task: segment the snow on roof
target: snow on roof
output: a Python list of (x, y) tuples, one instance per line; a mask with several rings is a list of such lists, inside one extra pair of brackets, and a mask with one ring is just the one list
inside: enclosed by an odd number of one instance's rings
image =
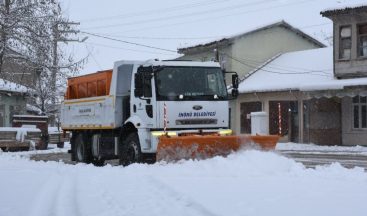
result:
[(183, 51), (198, 47), (203, 47), (225, 42), (231, 40), (256, 32), (267, 29), (277, 26), (284, 26), (297, 33), (303, 36), (304, 36), (314, 43), (319, 45), (321, 47), (325, 47), (325, 45), (316, 39), (307, 34), (299, 29), (294, 27), (285, 21), (283, 20), (278, 20), (278, 21), (270, 23), (265, 24), (248, 29), (244, 32), (235, 34), (229, 36), (218, 38), (218, 39), (191, 45), (191, 46), (179, 48), (178, 51), (179, 53), (183, 53)]
[(38, 114), (41, 114), (42, 112), (43, 111), (35, 106), (28, 104), (26, 104), (26, 110), (30, 112), (34, 112)]
[(25, 93), (27, 92), (27, 87), (26, 87), (22, 85), (18, 84), (2, 79), (0, 79), (0, 91), (16, 92)]
[(286, 53), (276, 58), (260, 69), (254, 72), (239, 84), (239, 93), (263, 92), (284, 91), (296, 90), (301, 91), (332, 90), (342, 89), (347, 86), (367, 85), (367, 78), (358, 78), (338, 80), (339, 79), (334, 78), (333, 69), (333, 50), (332, 47), (324, 48)]
[(349, 10), (358, 9), (367, 9), (367, 4), (365, 3), (361, 4), (344, 4), (337, 6), (339, 7), (328, 8), (324, 9), (321, 13), (322, 15), (327, 16), (331, 14), (342, 12), (345, 12)]

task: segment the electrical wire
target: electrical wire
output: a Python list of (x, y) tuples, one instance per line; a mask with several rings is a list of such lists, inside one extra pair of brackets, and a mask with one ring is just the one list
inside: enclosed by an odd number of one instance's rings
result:
[[(268, 64), (267, 67), (270, 68), (277, 70), (282, 70), (290, 72), (301, 72), (299, 73), (306, 72), (311, 72), (311, 70), (306, 69), (304, 68), (288, 66), (281, 65), (272, 63), (273, 64)], [(237, 58), (237, 59), (249, 62), (253, 62), (255, 64), (263, 64), (264, 62), (262, 61), (250, 59), (242, 58)], [(314, 72), (318, 72), (328, 74), (324, 71), (331, 71), (334, 69), (325, 69), (323, 70), (312, 70), (313, 73)]]
[(93, 46), (98, 46), (114, 49), (124, 50), (136, 52), (145, 53), (153, 54), (164, 55), (175, 56), (175, 54), (162, 53), (146, 51), (133, 49), (121, 47), (112, 46), (98, 43), (86, 42), (84, 43), (89, 44)]
[(91, 56), (93, 60), (99, 68), (99, 70), (102, 70), (102, 68), (100, 64), (98, 62), (94, 56), (93, 52), (91, 51), (87, 45), (85, 45), (86, 48), (88, 52)]
[(184, 24), (195, 23), (210, 20), (228, 17), (231, 17), (239, 15), (245, 14), (262, 11), (270, 10), (270, 9), (286, 7), (288, 6), (301, 4), (306, 3), (312, 1), (317, 1), (315, 0), (302, 0), (304, 1), (294, 2), (292, 3), (275, 6), (268, 7), (259, 9), (250, 10), (242, 12), (237, 13), (233, 13), (225, 15), (217, 16), (213, 17), (209, 17), (205, 18), (182, 22), (178, 22), (170, 24), (159, 25), (150, 27), (141, 28), (131, 29), (123, 32), (119, 32), (122, 33), (133, 32), (145, 30), (156, 29), (168, 27), (182, 25)]
[(196, 16), (201, 16), (205, 14), (215, 13), (220, 12), (224, 12), (228, 11), (242, 9), (240, 8), (266, 3), (273, 2), (279, 0), (263, 0), (261, 1), (253, 2), (242, 4), (235, 5), (227, 7), (210, 10), (194, 12), (183, 14), (171, 16), (161, 17), (153, 19), (149, 19), (137, 21), (121, 23), (117, 24), (109, 25), (103, 25), (91, 27), (84, 28), (84, 30), (93, 29), (101, 29), (114, 27), (123, 26), (135, 25), (154, 22), (161, 21), (191, 17)]
[[(326, 72), (328, 70), (318, 71), (314, 71), (310, 70), (302, 72), (298, 71), (292, 71), (292, 73), (289, 69), (288, 72), (282, 72), (265, 69), (263, 66), (260, 70), (264, 71), (264, 72), (277, 74), (284, 75), (293, 75), (304, 74), (308, 74), (317, 76), (321, 76), (330, 77)], [(227, 56), (228, 57), (241, 64), (252, 69), (254, 69), (258, 68), (258, 67), (242, 61), (230, 55), (225, 53), (220, 53)], [(324, 74), (319, 74), (322, 73)]]
[(107, 34), (95, 32), (90, 32), (93, 33), (110, 37), (121, 38), (133, 39), (144, 40), (198, 40), (209, 39), (213, 39), (222, 38), (226, 36), (216, 36), (198, 37), (154, 37), (136, 36), (117, 35), (111, 34)]
[[(216, 36), (196, 37), (156, 37), (136, 36), (130, 36), (114, 34), (108, 34), (97, 32), (89, 32), (92, 33), (102, 35), (110, 37), (121, 38), (133, 39), (144, 40), (195, 40), (212, 39), (216, 39), (225, 38), (228, 37), (224, 35)], [(319, 26), (330, 25), (332, 24), (332, 22), (329, 22), (325, 23), (315, 24), (303, 26), (298, 29), (303, 29), (315, 27)]]
[(161, 48), (148, 45), (132, 42), (127, 41), (114, 38), (97, 34), (81, 31), (81, 33), (82, 33), (93, 36), (110, 40), (124, 43), (138, 46), (147, 48), (159, 50), (164, 51), (170, 52), (177, 53), (177, 51)]
[(160, 13), (158, 14), (164, 13), (182, 10), (182, 9), (187, 10), (185, 9), (195, 8), (203, 6), (208, 6), (210, 5), (231, 1), (233, 0), (211, 0), (209, 1), (201, 2), (190, 4), (184, 4), (170, 7), (155, 9), (129, 13), (127, 14), (123, 14), (111, 16), (107, 16), (89, 19), (80, 20), (83, 22), (90, 22), (107, 20), (114, 19), (128, 18), (140, 16), (144, 16), (144, 18), (147, 14)]

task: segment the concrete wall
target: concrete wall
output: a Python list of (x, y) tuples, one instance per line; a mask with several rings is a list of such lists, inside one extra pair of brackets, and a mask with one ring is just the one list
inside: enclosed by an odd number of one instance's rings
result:
[(352, 98), (350, 97), (344, 97), (342, 100), (342, 145), (363, 145), (367, 146), (367, 129), (354, 129), (353, 126), (353, 117)]
[(0, 111), (2, 114), (3, 124), (2, 126), (0, 121), (0, 127), (11, 127), (11, 122), (10, 124), (12, 111), (11, 109), (11, 105), (14, 109), (13, 114), (25, 114), (26, 106), (26, 100), (24, 96), (17, 94), (0, 92)]
[[(335, 76), (341, 78), (360, 77), (367, 76), (367, 57), (358, 57), (358, 47), (357, 38), (358, 24), (367, 24), (367, 13), (361, 13), (363, 14), (353, 15), (349, 14), (332, 17), (334, 24), (334, 50)], [(340, 37), (340, 28), (343, 26), (351, 26), (352, 31), (352, 35), (351, 40), (352, 40), (351, 51), (351, 59), (339, 59)]]

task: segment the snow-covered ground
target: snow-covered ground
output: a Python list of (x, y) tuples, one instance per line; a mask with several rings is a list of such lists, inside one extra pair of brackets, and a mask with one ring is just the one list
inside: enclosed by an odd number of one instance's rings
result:
[[(39, 162), (31, 161), (21, 153), (0, 153), (0, 216), (27, 215), (32, 216), (71, 215), (104, 215), (108, 216), (117, 215), (217, 215), (324, 215), (343, 215), (364, 216), (367, 211), (367, 174), (362, 168), (346, 169), (337, 164), (307, 169), (301, 164), (279, 155), (275, 152), (264, 152), (251, 150), (232, 154), (226, 158), (218, 157), (201, 161), (183, 161), (173, 164), (159, 163), (152, 165), (136, 164), (126, 167), (113, 166), (97, 167), (83, 164), (71, 165), (55, 162)], [(286, 149), (296, 148), (290, 144), (280, 144), (278, 148)], [(66, 151), (68, 148), (49, 151)]]
[(278, 143), (276, 147), (276, 150), (285, 151), (296, 151), (303, 152), (307, 151), (320, 152), (331, 152), (335, 153), (340, 152), (344, 154), (347, 153), (354, 153), (358, 152), (362, 154), (367, 154), (367, 147), (363, 146), (326, 146), (311, 144), (290, 143)]

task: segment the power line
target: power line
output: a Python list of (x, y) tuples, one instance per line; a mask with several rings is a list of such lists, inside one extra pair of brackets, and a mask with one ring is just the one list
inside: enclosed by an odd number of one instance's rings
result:
[(131, 42), (114, 38), (97, 34), (87, 32), (83, 31), (80, 32), (86, 34), (93, 36), (110, 40), (124, 43), (134, 45), (143, 47), (153, 49), (164, 51), (170, 52), (177, 53), (177, 51), (161, 48), (148, 45), (141, 44), (133, 42)]
[(331, 22), (327, 22), (325, 23), (310, 25), (309, 25), (301, 27), (299, 27), (303, 29), (308, 28), (316, 27), (320, 26), (329, 25), (334, 24)]
[(289, 6), (294, 5), (306, 3), (312, 1), (317, 1), (315, 0), (302, 0), (304, 1), (294, 2), (292, 3), (275, 6), (258, 9), (245, 11), (244, 12), (234, 13), (219, 16), (203, 18), (204, 19), (199, 19), (188, 21), (182, 22), (178, 22), (170, 24), (159, 25), (150, 27), (140, 28), (133, 29), (122, 32), (121, 33), (133, 32), (138, 31), (145, 30), (162, 28), (166, 27), (175, 26), (192, 23), (195, 23), (210, 20), (222, 18), (226, 17), (230, 17), (239, 15), (267, 10), (276, 8), (280, 8)]
[(161, 53), (155, 52), (154, 52), (139, 50), (138, 50), (127, 48), (112, 46), (98, 43), (84, 42), (87, 44), (89, 44), (95, 46), (99, 46), (113, 49), (126, 50), (135, 52), (146, 53), (155, 54), (164, 55), (168, 55), (172, 56), (176, 54)]
[(208, 1), (191, 4), (184, 4), (171, 7), (155, 9), (142, 11), (140, 12), (136, 12), (118, 15), (101, 17), (89, 19), (81, 20), (81, 21), (85, 22), (89, 22), (106, 20), (113, 19), (128, 18), (140, 16), (144, 16), (144, 18), (147, 14), (156, 12), (163, 13), (171, 12), (184, 9), (194, 8), (202, 6), (206, 6), (214, 4), (221, 3), (229, 1), (233, 1), (231, 0), (210, 0), (212, 1)]
[(102, 68), (100, 64), (98, 62), (94, 56), (92, 52), (88, 47), (86, 44), (85, 46), (88, 52), (91, 56), (93, 60), (99, 68), (101, 71), (102, 69)]
[(91, 29), (99, 29), (115, 27), (120, 26), (125, 26), (134, 25), (153, 22), (176, 19), (183, 18), (185, 18), (199, 15), (200, 16), (204, 14), (208, 14), (212, 13), (223, 12), (234, 10), (237, 10), (241, 8), (250, 6), (255, 5), (277, 1), (279, 0), (263, 0), (261, 1), (253, 2), (242, 4), (233, 5), (229, 7), (222, 8), (211, 10), (201, 11), (183, 14), (171, 16), (161, 17), (153, 19), (149, 19), (137, 21), (121, 23), (119, 24), (107, 25), (103, 25), (85, 28), (84, 29), (84, 30)]
[(208, 39), (221, 38), (226, 36), (215, 36), (197, 37), (154, 37), (136, 36), (129, 36), (121, 35), (107, 34), (92, 32), (93, 33), (106, 36), (120, 38), (136, 39), (143, 40), (197, 40)]
[[(102, 35), (110, 37), (121, 38), (135, 39), (142, 40), (195, 40), (212, 39), (216, 39), (225, 38), (228, 36), (222, 35), (218, 36), (194, 37), (156, 37), (136, 36), (131, 36), (112, 34), (107, 34), (96, 32), (89, 32), (92, 33)], [(330, 25), (332, 24), (332, 22), (329, 22), (325, 23), (315, 24), (299, 27), (299, 29), (303, 29), (315, 27), (319, 26)]]
[[(310, 70), (302, 72), (296, 71), (287, 70), (290, 72), (282, 72), (270, 70), (262, 68), (258, 70), (261, 70), (265, 72), (284, 75), (293, 75), (304, 74), (308, 74), (318, 76), (324, 76), (329, 77), (325, 71), (327, 71), (328, 70), (318, 71), (314, 71)], [(250, 68), (255, 69), (258, 67), (253, 65), (252, 65), (248, 63), (242, 61), (230, 55), (225, 53), (220, 53), (227, 56), (237, 62)], [(319, 74), (319, 73), (323, 73), (324, 74)]]
[[(308, 73), (311, 72), (318, 72), (328, 74), (324, 71), (332, 71), (332, 69), (316, 70), (310, 70), (305, 68), (295, 67), (281, 65), (272, 63), (273, 64), (268, 64), (267, 67), (272, 68), (277, 70), (281, 70), (291, 72), (303, 73), (304, 72)], [(256, 64), (261, 64), (264, 62), (262, 61), (257, 60), (242, 58), (238, 58), (237, 56), (237, 59), (242, 60), (246, 62), (252, 62)]]

